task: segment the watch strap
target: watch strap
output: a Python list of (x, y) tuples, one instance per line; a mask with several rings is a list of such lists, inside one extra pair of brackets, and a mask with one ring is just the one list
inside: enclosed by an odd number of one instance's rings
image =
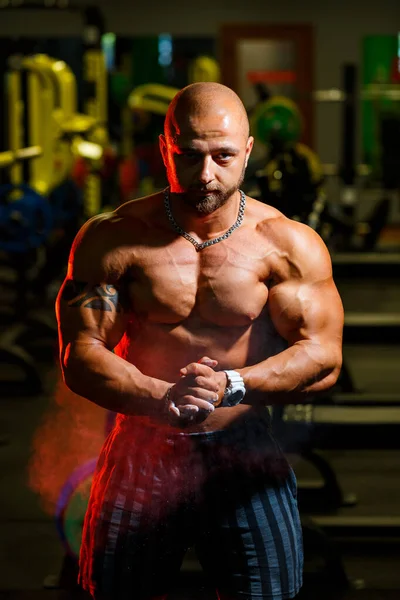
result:
[(228, 381), (227, 390), (228, 388), (235, 389), (241, 387), (245, 390), (244, 380), (238, 372), (234, 370), (225, 370), (224, 372), (226, 373)]

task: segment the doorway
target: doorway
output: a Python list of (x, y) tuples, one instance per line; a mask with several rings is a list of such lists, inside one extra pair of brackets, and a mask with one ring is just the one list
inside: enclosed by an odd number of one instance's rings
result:
[(272, 95), (282, 95), (290, 98), (296, 102), (304, 118), (304, 127), (301, 141), (312, 147), (314, 142), (314, 121), (312, 95), (314, 87), (313, 75), (314, 65), (314, 33), (312, 25), (304, 24), (295, 25), (223, 24), (220, 30), (220, 45), (219, 52), (222, 82), (236, 91), (243, 101), (247, 110), (251, 111), (259, 99), (260, 90), (265, 89)]

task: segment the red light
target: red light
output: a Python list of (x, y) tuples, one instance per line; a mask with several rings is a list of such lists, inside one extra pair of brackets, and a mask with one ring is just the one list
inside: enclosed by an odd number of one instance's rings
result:
[(297, 78), (295, 71), (249, 71), (247, 74), (247, 79), (251, 84), (258, 83), (271, 83), (269, 84), (287, 83), (294, 84)]

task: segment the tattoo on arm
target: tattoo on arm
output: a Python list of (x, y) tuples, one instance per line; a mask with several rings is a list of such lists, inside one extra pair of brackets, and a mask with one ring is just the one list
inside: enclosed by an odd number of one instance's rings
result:
[(61, 297), (70, 307), (80, 307), (94, 309), (104, 311), (121, 313), (127, 311), (127, 302), (123, 300), (121, 295), (113, 285), (104, 284), (94, 285), (83, 282), (72, 280), (68, 280), (63, 289)]

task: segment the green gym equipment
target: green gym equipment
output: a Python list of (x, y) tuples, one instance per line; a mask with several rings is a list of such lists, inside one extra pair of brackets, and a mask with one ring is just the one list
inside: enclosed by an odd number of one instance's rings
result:
[(295, 102), (288, 98), (281, 96), (273, 96), (268, 100), (259, 104), (255, 109), (250, 119), (251, 131), (257, 141), (267, 145), (271, 141), (279, 141), (284, 144), (298, 142), (301, 136), (303, 125), (303, 119), (299, 109)]

